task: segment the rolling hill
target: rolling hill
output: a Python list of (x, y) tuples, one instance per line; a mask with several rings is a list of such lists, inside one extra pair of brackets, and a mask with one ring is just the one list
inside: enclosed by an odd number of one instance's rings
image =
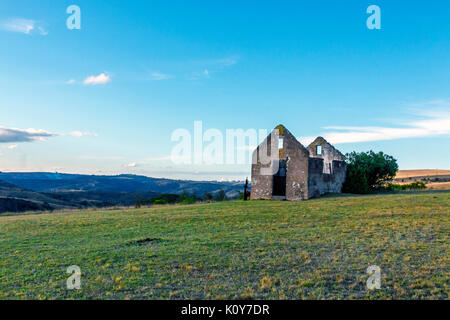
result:
[(427, 169), (426, 169), (422, 169), (418, 170), (399, 170), (396, 175), (395, 179), (401, 179), (417, 177), (441, 176), (450, 176), (450, 170)]
[(180, 194), (184, 192), (202, 197), (207, 191), (213, 195), (223, 189), (228, 198), (236, 198), (242, 188), (242, 182), (205, 182), (151, 178), (142, 176), (130, 175), (107, 176), (49, 173), (0, 173), (0, 212), (15, 212), (72, 209), (95, 207), (130, 206), (134, 205), (137, 199), (151, 199), (160, 194)]
[(407, 184), (413, 182), (420, 181), (426, 183), (427, 189), (436, 190), (450, 190), (450, 170), (424, 169), (420, 170), (399, 170), (396, 176), (393, 180), (393, 182), (401, 184)]
[[(448, 272), (450, 265), (448, 250), (448, 231), (450, 227), (450, 192), (421, 192), (404, 194), (328, 197), (302, 202), (272, 201), (233, 201), (203, 204), (165, 206), (111, 211), (93, 210), (62, 213), (0, 217), (0, 299), (448, 299)], [(72, 265), (80, 266), (82, 290), (66, 290), (67, 268)], [(367, 268), (373, 264), (381, 268), (381, 289), (372, 291), (367, 290)]]
[(206, 192), (213, 193), (224, 190), (230, 198), (243, 188), (243, 182), (192, 181), (188, 180), (175, 180), (134, 175), (118, 175), (114, 176), (98, 175), (65, 174), (59, 173), (43, 173), (39, 172), (29, 173), (4, 173), (0, 172), (0, 179), (8, 182), (17, 186), (38, 192), (59, 192), (82, 191), (123, 192), (150, 191), (160, 193), (180, 194), (184, 191), (190, 194), (202, 195)]
[(64, 201), (58, 200), (44, 194), (22, 188), (4, 181), (0, 181), (0, 213), (5, 212), (41, 211), (46, 210), (77, 208)]

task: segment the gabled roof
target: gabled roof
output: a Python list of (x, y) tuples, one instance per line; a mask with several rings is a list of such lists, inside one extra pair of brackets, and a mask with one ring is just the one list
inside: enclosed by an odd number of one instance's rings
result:
[[(302, 145), (295, 137), (285, 126), (280, 124), (274, 128), (270, 134), (260, 143), (253, 153), (254, 158), (257, 154), (258, 150), (266, 145), (267, 147), (270, 141), (272, 134), (276, 134), (283, 138), (285, 146), (288, 145), (290, 146), (290, 149), (297, 149), (301, 151), (305, 156), (309, 156), (309, 152), (307, 148)], [(283, 158), (285, 154), (285, 148), (279, 150), (277, 145), (276, 149), (279, 153), (279, 157)]]
[(311, 155), (314, 155), (315, 153), (313, 149), (313, 147), (317, 145), (326, 146), (334, 151), (334, 152), (341, 161), (345, 161), (346, 157), (337, 149), (322, 137), (320, 136), (313, 141), (313, 142), (309, 144), (307, 148), (310, 152)]

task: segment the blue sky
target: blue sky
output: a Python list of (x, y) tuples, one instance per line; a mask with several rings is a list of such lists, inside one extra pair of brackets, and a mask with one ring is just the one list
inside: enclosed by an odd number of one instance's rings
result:
[[(202, 121), (204, 129), (271, 129), (281, 122), (304, 143), (321, 134), (344, 152), (373, 150), (386, 152), (397, 158), (401, 169), (450, 169), (450, 38), (449, 1), (385, 1), (288, 1), (284, 2), (254, 1), (81, 1), (8, 0), (0, 2), (0, 171), (51, 171), (102, 174), (132, 173), (163, 177), (198, 179), (242, 179), (250, 174), (249, 165), (175, 165), (168, 159), (175, 144), (170, 138), (175, 129), (183, 128), (193, 131), (194, 121)], [(81, 8), (81, 30), (68, 30), (66, 8), (73, 3)], [(366, 8), (373, 3), (381, 8), (381, 30), (368, 30)]]

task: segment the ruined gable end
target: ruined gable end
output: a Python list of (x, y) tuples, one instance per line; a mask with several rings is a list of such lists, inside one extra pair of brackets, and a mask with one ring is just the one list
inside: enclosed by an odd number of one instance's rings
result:
[(282, 125), (278, 125), (258, 147), (253, 153), (252, 164), (251, 199), (264, 199), (297, 201), (319, 196), (326, 193), (340, 193), (346, 172), (345, 156), (320, 136), (306, 148)]

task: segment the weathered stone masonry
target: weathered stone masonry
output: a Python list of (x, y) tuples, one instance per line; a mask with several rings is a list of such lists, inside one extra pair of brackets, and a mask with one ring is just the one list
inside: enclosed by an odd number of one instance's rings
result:
[(284, 126), (279, 125), (272, 132), (257, 148), (253, 154), (251, 189), (251, 199), (272, 199), (298, 201), (320, 196), (327, 193), (340, 193), (345, 179), (346, 169), (345, 156), (336, 149), (323, 138), (318, 136), (306, 149)]

